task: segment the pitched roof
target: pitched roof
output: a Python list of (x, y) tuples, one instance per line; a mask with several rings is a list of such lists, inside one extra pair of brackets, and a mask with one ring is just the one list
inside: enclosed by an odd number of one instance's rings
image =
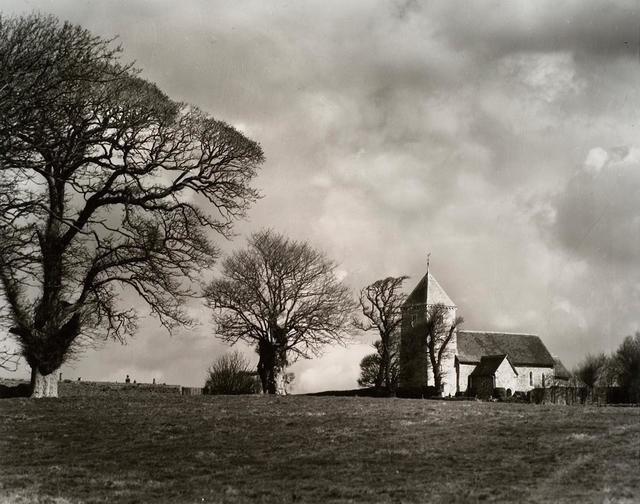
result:
[[(431, 305), (440, 303), (446, 306), (454, 307), (456, 306), (443, 289), (431, 273), (427, 273), (423, 277), (408, 297), (404, 304), (406, 306), (410, 305), (427, 303)], [(428, 286), (428, 293), (427, 290), (427, 284)]]
[(471, 331), (457, 331), (457, 351), (458, 360), (462, 363), (480, 363), (483, 356), (508, 355), (511, 363), (515, 366), (554, 367), (554, 360), (543, 343), (538, 336), (529, 334), (504, 333)]
[(485, 356), (481, 357), (480, 362), (474, 369), (470, 375), (475, 377), (478, 376), (494, 376), (496, 371), (500, 366), (502, 362), (506, 359), (516, 375), (518, 374), (511, 362), (506, 354), (497, 355)]
[(561, 379), (568, 380), (571, 378), (571, 374), (563, 364), (558, 357), (553, 357), (554, 363), (554, 377)]

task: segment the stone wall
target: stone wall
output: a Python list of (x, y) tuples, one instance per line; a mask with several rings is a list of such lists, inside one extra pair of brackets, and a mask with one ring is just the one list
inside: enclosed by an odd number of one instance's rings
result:
[(525, 392), (529, 391), (535, 388), (543, 388), (552, 384), (553, 372), (553, 367), (539, 367), (515, 366), (516, 370), (518, 373), (518, 380), (515, 390)]
[(475, 368), (477, 364), (466, 364), (458, 363), (457, 378), (457, 391), (464, 394), (467, 390), (469, 382), (469, 376)]
[(495, 373), (495, 387), (503, 388), (512, 392), (519, 391), (518, 387), (519, 383), (518, 376), (507, 359), (504, 359), (498, 368)]
[[(543, 375), (545, 376), (544, 385), (547, 387), (554, 385), (553, 376), (553, 368), (549, 367), (533, 367), (515, 366), (518, 376), (514, 376), (511, 370), (511, 377), (506, 376), (501, 377), (496, 376), (496, 387), (503, 387), (512, 391), (527, 392), (536, 388), (543, 388)], [(458, 384), (460, 393), (466, 393), (468, 385), (468, 378), (470, 374), (475, 368), (477, 364), (462, 364), (458, 363)], [(530, 384), (530, 374), (532, 372), (533, 384)], [(502, 368), (505, 364), (508, 366), (505, 360), (500, 367)], [(499, 383), (508, 383), (506, 385)]]
[(424, 310), (419, 307), (409, 307), (402, 312), (400, 360), (400, 368), (399, 385), (401, 388), (414, 389), (419, 389), (425, 386), (426, 382), (426, 362), (427, 358), (424, 342), (420, 329), (420, 323), (425, 321)]
[[(400, 371), (400, 388), (421, 388), (434, 385), (433, 374), (429, 361), (427, 350), (424, 341), (424, 324), (426, 320), (427, 311), (425, 305), (415, 305), (403, 309), (401, 331)], [(454, 363), (457, 344), (455, 333), (448, 345), (441, 367), (443, 383), (443, 395), (456, 395), (456, 372)], [(447, 324), (451, 324), (456, 316), (456, 307), (449, 307), (448, 312)]]
[(472, 376), (470, 386), (473, 394), (482, 399), (487, 399), (492, 397), (495, 388), (501, 388), (512, 393), (516, 391), (516, 387), (518, 383), (518, 377), (508, 361), (504, 359), (496, 370), (494, 376)]

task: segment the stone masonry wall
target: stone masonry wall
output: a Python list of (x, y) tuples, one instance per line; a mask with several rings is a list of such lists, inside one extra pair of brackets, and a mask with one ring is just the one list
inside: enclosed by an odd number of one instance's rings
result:
[(426, 383), (426, 352), (423, 339), (420, 333), (420, 323), (424, 321), (424, 312), (418, 307), (409, 307), (403, 311), (401, 330), (400, 369), (400, 387), (407, 388), (422, 388)]
[(461, 362), (458, 366), (458, 376), (457, 380), (458, 390), (461, 393), (465, 393), (467, 390), (469, 381), (468, 378), (471, 373), (475, 368), (477, 364), (461, 364)]
[(515, 372), (508, 360), (504, 359), (498, 368), (495, 373), (495, 387), (500, 387), (505, 389), (505, 390), (509, 389), (514, 393), (519, 385), (519, 376)]
[[(423, 328), (427, 313), (425, 305), (416, 305), (403, 310), (401, 335), (400, 372), (400, 387), (419, 388), (426, 386), (434, 386), (433, 375), (430, 365), (424, 340)], [(444, 387), (443, 395), (455, 395), (456, 391), (455, 351), (457, 347), (456, 335), (454, 334), (449, 344), (442, 363), (442, 371)], [(451, 324), (456, 316), (456, 308), (452, 307), (448, 311), (447, 325)]]
[[(505, 388), (510, 388), (514, 392), (516, 391), (527, 392), (535, 388), (543, 388), (542, 377), (544, 373), (545, 379), (545, 386), (552, 386), (553, 368), (515, 366), (518, 376), (513, 379), (512, 386), (505, 386)], [(460, 393), (465, 393), (468, 385), (468, 376), (475, 368), (477, 364), (459, 364), (458, 377), (458, 384)], [(533, 386), (529, 383), (529, 372), (533, 373)], [(499, 387), (504, 385), (495, 385)]]
[[(543, 388), (544, 386), (548, 386), (552, 384), (553, 371), (553, 367), (537, 367), (515, 366), (518, 373), (518, 378), (516, 388), (517, 391), (527, 392), (535, 388)], [(530, 372), (533, 379), (533, 384), (530, 383)], [(545, 378), (543, 385), (543, 374)]]

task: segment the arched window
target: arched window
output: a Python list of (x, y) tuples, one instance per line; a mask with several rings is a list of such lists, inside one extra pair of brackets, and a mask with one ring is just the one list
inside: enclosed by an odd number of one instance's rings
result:
[(533, 384), (533, 374), (530, 370), (529, 378), (530, 386), (534, 385)]
[(545, 376), (543, 372), (542, 377), (542, 386), (544, 389), (545, 385)]

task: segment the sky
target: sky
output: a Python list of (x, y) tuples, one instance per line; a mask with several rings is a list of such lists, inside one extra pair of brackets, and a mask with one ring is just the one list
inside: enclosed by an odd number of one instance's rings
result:
[[(266, 226), (323, 249), (335, 262), (354, 293), (369, 283), (387, 276), (409, 275), (405, 291), (409, 292), (425, 273), (427, 253), (431, 252), (431, 271), (465, 317), (464, 329), (538, 333), (550, 351), (571, 368), (588, 353), (613, 351), (626, 336), (640, 329), (640, 8), (636, 1), (486, 1), (482, 2), (352, 1), (83, 1), (2, 1), (2, 15), (45, 12), (81, 25), (103, 37), (119, 36), (125, 61), (131, 61), (172, 98), (192, 103), (232, 125), (262, 145), (267, 158), (254, 184), (264, 196), (236, 226), (236, 238), (216, 241), (225, 253), (245, 246), (247, 235)], [(138, 334), (125, 345), (107, 343), (61, 368), (64, 378), (89, 380), (123, 380), (126, 374), (139, 381), (202, 386), (210, 362), (231, 349), (216, 339), (209, 311), (196, 301), (188, 306), (199, 325), (168, 336), (140, 305), (143, 320)], [(356, 387), (360, 359), (372, 350), (373, 335), (354, 335), (350, 346), (328, 348), (322, 357), (294, 364), (295, 392)], [(253, 363), (258, 359), (249, 347), (239, 347)]]

